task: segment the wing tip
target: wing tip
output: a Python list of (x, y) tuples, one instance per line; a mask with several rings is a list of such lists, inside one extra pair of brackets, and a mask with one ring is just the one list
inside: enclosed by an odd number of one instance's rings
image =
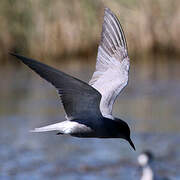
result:
[(115, 15), (110, 8), (106, 7), (105, 6), (104, 12), (105, 16), (108, 15), (115, 16)]
[[(19, 61), (23, 62), (25, 65), (29, 66), (29, 64), (31, 64), (35, 62), (35, 60), (33, 59), (31, 59), (27, 57), (23, 56), (13, 52), (9, 52), (9, 55), (16, 57)], [(40, 63), (39, 61), (38, 63)]]
[(9, 55), (13, 56), (22, 61), (22, 59), (23, 57), (23, 61), (25, 57), (22, 56), (16, 53), (12, 52), (8, 52)]
[(13, 56), (17, 56), (17, 54), (13, 52), (8, 52), (8, 54)]
[[(128, 52), (128, 49), (126, 39), (125, 34), (123, 30), (123, 28), (118, 18), (114, 12), (113, 11), (112, 12), (110, 8), (106, 7), (105, 6), (104, 13), (104, 22), (106, 18), (107, 19), (114, 19), (115, 22), (113, 23), (117, 24), (119, 32), (119, 36), (120, 46), (124, 47)], [(102, 35), (104, 30), (105, 32), (104, 28), (105, 30), (105, 26), (103, 22), (103, 26)]]
[(104, 8), (105, 12), (111, 12), (110, 8), (106, 7)]

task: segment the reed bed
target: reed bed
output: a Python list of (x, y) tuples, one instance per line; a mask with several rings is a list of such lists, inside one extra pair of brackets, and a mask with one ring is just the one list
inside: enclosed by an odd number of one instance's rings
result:
[(57, 60), (60, 58), (79, 56), (88, 57), (96, 54), (102, 25), (104, 7), (109, 7), (114, 11), (120, 20), (126, 36), (129, 48), (129, 52), (131, 56), (147, 54), (161, 53), (171, 55), (179, 55), (180, 49), (180, 0), (144, 0), (140, 1), (136, 0), (114, 0), (110, 1), (106, 0), (56, 0), (52, 1), (44, 0), (31, 0), (27, 1), (15, 0), (1, 0), (0, 3), (0, 48), (0, 63), (2, 64), (8, 61), (7, 51), (11, 51), (16, 52), (34, 57), (48, 60), (51, 59)]

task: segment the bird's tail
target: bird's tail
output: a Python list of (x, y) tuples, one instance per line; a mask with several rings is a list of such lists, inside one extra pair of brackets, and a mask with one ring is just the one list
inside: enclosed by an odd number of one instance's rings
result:
[(62, 122), (58, 123), (46, 126), (38, 128), (33, 129), (35, 130), (30, 130), (30, 132), (40, 132), (53, 131), (57, 131), (55, 130), (59, 131), (60, 129), (59, 130), (60, 124)]

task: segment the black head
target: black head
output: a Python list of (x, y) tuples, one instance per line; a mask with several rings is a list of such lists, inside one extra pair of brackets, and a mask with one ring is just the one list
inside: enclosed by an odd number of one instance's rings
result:
[(145, 151), (140, 154), (142, 154), (146, 155), (149, 161), (152, 161), (154, 158), (154, 156), (152, 152), (148, 150)]
[(130, 129), (127, 123), (120, 119), (118, 119), (116, 118), (115, 120), (117, 124), (116, 127), (117, 127), (117, 131), (119, 132), (118, 136), (119, 138), (123, 138), (123, 139), (127, 140), (134, 150), (136, 150), (134, 145), (130, 137)]

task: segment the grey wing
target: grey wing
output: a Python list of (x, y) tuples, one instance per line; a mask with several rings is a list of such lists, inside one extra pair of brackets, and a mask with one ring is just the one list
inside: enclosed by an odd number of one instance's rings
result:
[(101, 116), (100, 110), (99, 107), (101, 96), (101, 94), (96, 90), (92, 87), (86, 83), (66, 74), (60, 71), (49, 66), (32, 59), (27, 58), (16, 54), (10, 53), (12, 55), (16, 57), (22, 61), (22, 62), (28, 66), (43, 78), (47, 80), (49, 82), (54, 86), (56, 87), (59, 93), (68, 119), (82, 119), (88, 116), (91, 117), (97, 116), (97, 117)]
[(119, 21), (116, 16), (112, 13), (110, 9), (106, 8), (104, 15), (104, 20), (102, 29), (101, 38), (100, 44), (98, 48), (97, 60), (96, 65), (96, 69), (89, 84), (100, 92), (102, 96), (100, 104), (100, 109), (103, 116), (107, 117), (112, 118), (112, 107), (116, 98), (121, 91), (127, 84), (128, 80), (129, 62), (128, 54), (127, 49), (127, 45), (123, 31)]

